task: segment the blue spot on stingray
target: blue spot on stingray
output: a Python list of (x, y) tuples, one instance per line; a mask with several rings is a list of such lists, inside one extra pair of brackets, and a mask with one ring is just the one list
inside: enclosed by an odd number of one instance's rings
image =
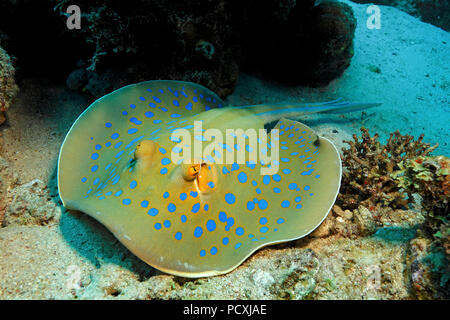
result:
[(88, 180), (86, 179), (88, 178), (84, 177), (80, 180), (84, 183)]
[(310, 170), (302, 172), (301, 175), (305, 176), (306, 175), (310, 175), (314, 170), (315, 169), (310, 169)]
[(274, 181), (279, 182), (281, 180), (281, 176), (277, 174), (274, 174), (272, 178), (273, 178)]
[(236, 232), (235, 230), (236, 235), (241, 236), (244, 234), (244, 229), (241, 227), (236, 228)]
[(291, 170), (286, 168), (287, 169), (283, 169), (282, 172), (285, 174), (290, 174), (291, 172)]
[(225, 237), (222, 239), (222, 243), (225, 245), (227, 245), (229, 242), (229, 238), (227, 237)]
[(131, 128), (127, 130), (128, 134), (133, 134), (137, 132), (139, 130), (136, 128)]
[(168, 170), (167, 168), (162, 168), (160, 171), (161, 174), (167, 174)]
[(125, 149), (129, 148), (131, 146), (135, 143), (145, 137), (143, 136), (139, 136), (141, 137), (138, 137), (132, 140), (130, 143), (125, 146)]
[(205, 137), (201, 135), (197, 135), (193, 137), (196, 138), (194, 139), (201, 141), (207, 141)]
[(184, 223), (188, 220), (187, 219), (186, 215), (182, 215), (180, 218), (182, 223)]
[(93, 153), (91, 156), (92, 160), (94, 160), (98, 159), (99, 156), (98, 153)]
[(159, 151), (163, 154), (167, 153), (166, 152), (166, 150), (165, 149), (161, 147), (160, 149), (159, 147)]
[(258, 203), (259, 208), (262, 210), (263, 210), (267, 209), (268, 205), (268, 203), (265, 199), (261, 199)]
[(123, 192), (124, 191), (120, 190), (116, 192), (115, 195), (116, 197), (120, 196)]
[(192, 110), (193, 104), (190, 102), (184, 107), (188, 110)]
[(208, 185), (210, 188), (214, 188), (215, 184), (214, 186), (214, 182), (210, 181), (209, 183), (208, 181)]
[(180, 195), (180, 199), (184, 201), (185, 199), (186, 201), (187, 195), (186, 193), (185, 193), (181, 193)]
[(273, 190), (275, 193), (280, 193), (281, 192), (280, 188), (276, 187), (274, 187)]
[(154, 227), (156, 230), (160, 230), (162, 227), (163, 226), (159, 223), (155, 223)]
[(176, 210), (176, 206), (172, 203), (171, 202), (168, 206), (168, 211), (171, 212), (175, 212)]
[(230, 169), (235, 170), (239, 170), (240, 166), (236, 163), (233, 163), (232, 166), (232, 168)]
[(98, 169), (98, 165), (95, 165), (91, 167), (91, 171), (94, 172), (96, 172)]
[(112, 181), (112, 185), (115, 185), (118, 181), (119, 183), (120, 178), (120, 175), (117, 175)]
[(175, 239), (177, 240), (181, 240), (182, 238), (182, 233), (181, 232), (177, 232), (175, 235)]
[(277, 221), (278, 224), (281, 224), (285, 222), (286, 221), (282, 218), (279, 218)]
[(101, 145), (97, 144), (95, 147), (96, 150), (99, 150), (103, 147)]
[(167, 108), (163, 107), (159, 107), (163, 112), (167, 112), (169, 110)]
[(230, 217), (228, 218), (227, 219), (227, 226), (230, 227), (234, 225), (234, 218)]
[(294, 190), (298, 188), (298, 185), (296, 183), (293, 183), (289, 184), (288, 188), (291, 190)]
[(115, 158), (119, 158), (124, 152), (124, 150), (123, 150), (119, 152), (115, 155)]
[(268, 231), (268, 227), (264, 226), (265, 227), (261, 227), (260, 230), (261, 233), (266, 233)]
[(131, 122), (137, 125), (143, 124), (141, 123), (143, 122), (134, 117), (133, 117), (129, 119), (130, 121)]
[(260, 194), (262, 192), (260, 188), (256, 188), (256, 190), (255, 190), (257, 194)]
[(148, 214), (151, 216), (155, 216), (160, 212), (155, 208), (150, 208), (152, 209), (148, 210)]
[(127, 198), (125, 199), (123, 199), (122, 203), (125, 205), (129, 205), (131, 202), (131, 200)]
[(215, 230), (216, 228), (216, 224), (214, 220), (208, 220), (206, 224), (206, 226), (207, 230), (211, 232)]
[(98, 178), (96, 178), (93, 183), (95, 185), (101, 180)]
[(112, 125), (110, 122), (106, 122), (108, 123), (105, 123), (105, 127), (109, 128), (113, 126)]
[(136, 105), (132, 104), (130, 104), (130, 108), (134, 109), (135, 107), (136, 109)]
[(203, 233), (203, 229), (201, 227), (197, 226), (194, 231), (194, 236), (197, 238), (201, 237), (201, 236)]
[(288, 200), (284, 200), (283, 202), (282, 200), (281, 206), (284, 208), (288, 208), (290, 206), (290, 202)]
[(170, 137), (169, 140), (173, 142), (178, 142), (176, 143), (181, 142), (181, 139), (177, 137)]
[(153, 95), (153, 100), (158, 103), (161, 103), (161, 101), (158, 97), (154, 96)]
[(248, 202), (247, 203), (247, 209), (251, 211), (255, 208), (255, 206), (254, 202), (250, 201)]
[(145, 116), (148, 118), (150, 118), (154, 116), (154, 113), (150, 111), (146, 111), (148, 112), (145, 112)]
[(256, 165), (253, 161), (247, 161), (246, 163), (247, 167), (249, 167), (251, 169), (255, 169)]
[(245, 183), (247, 180), (247, 176), (244, 172), (240, 172), (238, 175), (238, 181), (241, 183)]
[(265, 224), (266, 224), (268, 220), (266, 219), (268, 218), (263, 217), (261, 219), (260, 217), (259, 223), (264, 225)]
[(211, 255), (213, 255), (217, 254), (218, 250), (216, 247), (212, 247), (210, 251)]
[(305, 189), (306, 191), (310, 189), (310, 185), (309, 187), (308, 185), (304, 187), (304, 191)]
[(222, 173), (225, 174), (230, 173), (228, 169), (225, 167), (222, 168)]
[(119, 134), (118, 133), (114, 133), (111, 137), (113, 140), (118, 138), (119, 136)]
[(141, 202), (141, 205), (143, 208), (147, 208), (149, 204), (150, 203), (146, 200), (144, 200)]
[(265, 184), (269, 184), (270, 182), (270, 176), (266, 175), (263, 177), (263, 183)]
[(225, 195), (225, 199), (228, 204), (234, 204), (236, 199), (235, 195), (231, 193), (228, 193)]
[(161, 162), (162, 165), (167, 165), (171, 163), (171, 160), (168, 158), (166, 157), (162, 159)]
[(158, 124), (162, 122), (162, 120), (157, 119), (153, 121), (154, 124)]
[(197, 213), (199, 211), (200, 207), (200, 203), (195, 203), (197, 204), (194, 204), (191, 211), (194, 213)]
[(219, 221), (224, 222), (228, 221), (227, 220), (227, 216), (225, 212), (219, 212), (218, 218), (219, 216)]
[(106, 148), (107, 147), (111, 146), (111, 142), (106, 142), (108, 143), (105, 143)]
[(206, 255), (206, 251), (205, 250), (201, 250), (199, 254), (201, 256), (205, 256)]
[(176, 118), (181, 117), (181, 115), (179, 114), (171, 114), (171, 116), (169, 117)]
[(299, 196), (295, 198), (295, 202), (299, 202), (303, 199)]
[(235, 249), (238, 249), (242, 244), (243, 243), (238, 243), (235, 245)]
[(166, 191), (165, 193), (164, 191), (163, 198), (167, 199), (170, 195), (169, 192)]
[(196, 198), (198, 196), (198, 192), (192, 191), (191, 190), (190, 195), (194, 198)]

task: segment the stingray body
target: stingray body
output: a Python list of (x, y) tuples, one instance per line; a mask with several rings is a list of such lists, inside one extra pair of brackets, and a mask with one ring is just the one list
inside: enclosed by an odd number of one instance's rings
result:
[[(94, 102), (75, 122), (66, 137), (60, 152), (58, 167), (58, 184), (60, 196), (66, 208), (84, 212), (101, 222), (132, 252), (153, 267), (172, 274), (188, 277), (211, 276), (228, 272), (235, 268), (257, 249), (266, 245), (298, 239), (310, 233), (324, 220), (335, 200), (340, 187), (341, 165), (339, 153), (330, 141), (316, 135), (310, 128), (300, 123), (282, 117), (314, 112), (348, 111), (376, 105), (339, 103), (266, 105), (236, 107), (228, 106), (214, 93), (200, 85), (178, 81), (148, 81), (122, 88)], [(265, 124), (274, 120), (280, 120), (275, 127), (279, 133), (276, 141), (262, 142), (259, 138), (257, 145), (251, 145), (247, 135), (242, 133), (243, 145), (221, 142), (219, 148), (199, 158), (182, 152), (185, 161), (173, 161), (173, 155), (180, 155), (180, 146), (200, 145), (201, 151), (206, 151), (208, 138), (203, 135), (211, 128), (225, 137), (228, 129), (263, 129)], [(254, 148), (267, 152), (276, 144), (280, 159), (269, 161), (222, 161), (227, 154), (237, 152), (240, 147), (247, 149)], [(191, 134), (191, 139), (182, 141), (173, 135), (182, 128)], [(270, 168), (276, 165), (278, 170), (272, 174), (261, 174), (261, 168)], [(194, 126), (195, 121), (202, 124), (200, 130)]]

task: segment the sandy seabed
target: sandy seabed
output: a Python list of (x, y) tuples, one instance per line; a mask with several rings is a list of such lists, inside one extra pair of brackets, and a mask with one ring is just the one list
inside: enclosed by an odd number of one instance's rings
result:
[[(45, 203), (53, 213), (47, 225), (10, 225), (0, 229), (0, 299), (24, 299), (123, 298), (223, 298), (228, 299), (306, 297), (316, 289), (316, 298), (353, 299), (367, 298), (400, 299), (409, 298), (406, 264), (409, 236), (402, 241), (387, 242), (375, 237), (345, 239), (334, 236), (300, 241), (288, 245), (263, 249), (230, 274), (212, 278), (188, 281), (160, 273), (136, 258), (104, 228), (92, 219), (80, 213), (68, 213), (55, 204), (55, 173), (59, 147), (72, 123), (89, 104), (86, 98), (44, 79), (23, 79), (19, 97), (8, 113), (8, 123), (0, 130), (3, 144), (1, 157), (7, 161), (9, 173), (15, 176), (15, 188), (15, 195), (30, 211)], [(417, 137), (424, 132), (426, 142), (440, 144), (435, 154), (449, 155), (450, 91), (450, 34), (434, 26), (422, 22), (395, 8), (381, 6), (381, 30), (366, 28), (367, 6), (344, 1), (352, 6), (358, 21), (355, 39), (355, 53), (350, 66), (341, 77), (326, 87), (318, 89), (285, 86), (247, 74), (242, 74), (235, 91), (226, 101), (230, 106), (287, 101), (326, 101), (341, 97), (349, 101), (383, 102), (382, 106), (365, 111), (341, 115), (311, 115), (300, 120), (334, 142), (339, 147), (364, 125), (373, 133), (380, 133), (382, 142), (395, 130)], [(367, 280), (366, 269), (373, 265), (382, 267), (389, 275), (390, 289), (376, 289), (365, 286)], [(289, 291), (284, 282), (288, 273), (294, 272), (300, 285)], [(35, 191), (35, 196), (21, 196), (20, 192)], [(34, 185), (28, 183), (36, 179), (43, 181)]]

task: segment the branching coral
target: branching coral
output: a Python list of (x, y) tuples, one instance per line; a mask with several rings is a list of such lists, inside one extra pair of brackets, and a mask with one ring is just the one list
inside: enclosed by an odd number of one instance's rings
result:
[(4, 49), (0, 48), (0, 125), (5, 121), (5, 117), (4, 113), (10, 106), (14, 98), (18, 92), (18, 88), (14, 80), (15, 70), (12, 64), (11, 59)]
[(425, 222), (426, 231), (431, 232), (433, 236), (444, 248), (447, 255), (450, 255), (450, 230), (449, 223), (450, 217), (449, 208), (450, 186), (450, 159), (444, 156), (431, 157), (429, 156), (420, 156), (413, 159), (406, 159), (398, 164), (399, 170), (391, 175), (396, 179), (400, 187), (404, 188), (410, 197), (415, 193), (421, 194), (422, 200), (422, 207), (427, 213), (427, 218)]
[(408, 159), (412, 159), (421, 156), (426, 156), (438, 146), (436, 145), (432, 147), (428, 144), (423, 142), (423, 134), (414, 142), (412, 136), (406, 135), (401, 135), (399, 131), (391, 134), (386, 145), (382, 145), (378, 140), (379, 136), (376, 133), (372, 138), (366, 128), (361, 128), (362, 134), (362, 141), (359, 141), (355, 133), (353, 136), (354, 141), (344, 141), (351, 147), (347, 149), (343, 149), (343, 165), (344, 169), (341, 189), (337, 203), (344, 209), (355, 209), (360, 205), (367, 207), (372, 211), (378, 208), (383, 207), (401, 208), (413, 201), (411, 197), (407, 198), (405, 193), (401, 186), (392, 175), (395, 171), (400, 170), (399, 163)]

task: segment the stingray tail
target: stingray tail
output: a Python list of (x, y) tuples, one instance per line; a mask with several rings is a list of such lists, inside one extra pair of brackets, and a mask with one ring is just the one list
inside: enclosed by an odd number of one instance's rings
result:
[(363, 110), (381, 105), (381, 103), (373, 102), (369, 103), (363, 102), (350, 102), (344, 101), (340, 98), (332, 101), (317, 103), (288, 103), (269, 105), (257, 105), (245, 107), (243, 108), (250, 108), (254, 109), (256, 115), (258, 115), (264, 118), (266, 123), (277, 120), (283, 117), (296, 117), (307, 114), (318, 113), (329, 113), (338, 114)]

